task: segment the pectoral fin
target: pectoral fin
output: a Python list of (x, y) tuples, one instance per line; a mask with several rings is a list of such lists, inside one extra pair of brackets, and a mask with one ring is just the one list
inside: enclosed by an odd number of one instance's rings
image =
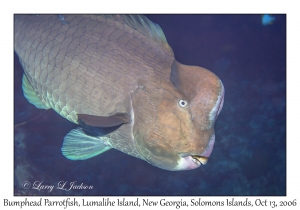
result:
[(72, 130), (65, 136), (61, 150), (64, 156), (69, 159), (72, 160), (83, 160), (91, 158), (100, 154), (110, 149), (111, 149), (111, 147), (108, 143), (108, 138), (103, 136), (101, 137), (95, 137), (85, 134), (82, 128), (78, 128)]
[(103, 127), (110, 127), (120, 125), (126, 123), (128, 123), (130, 120), (130, 116), (126, 113), (116, 113), (115, 115), (103, 117), (104, 116), (96, 116), (84, 114), (78, 114), (78, 121), (82, 120), (81, 121), (90, 126)]
[(38, 96), (37, 97), (36, 93), (32, 87), (25, 74), (23, 74), (22, 83), (22, 87), (25, 98), (32, 104), (38, 108), (41, 109), (48, 109), (52, 108), (45, 102), (42, 102)]

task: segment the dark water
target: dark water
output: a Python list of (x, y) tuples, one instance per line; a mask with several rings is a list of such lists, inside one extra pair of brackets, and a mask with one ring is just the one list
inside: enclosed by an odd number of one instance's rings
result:
[[(272, 25), (262, 26), (261, 21), (261, 15), (148, 15), (148, 18), (160, 25), (164, 32), (170, 45), (173, 49), (177, 60), (184, 64), (201, 66), (211, 70), (220, 77), (225, 87), (225, 103), (215, 126), (216, 134), (216, 143), (208, 163), (195, 170), (175, 172), (166, 171), (152, 166), (144, 161), (132, 157), (115, 150), (111, 150), (91, 159), (84, 161), (70, 161), (63, 156), (60, 150), (64, 136), (76, 126), (51, 110), (39, 110), (27, 102), (22, 93), (21, 86), (22, 69), (15, 54), (14, 94), (14, 120), (15, 124), (14, 135), (14, 195), (286, 195), (286, 15), (275, 15), (276, 19)], [(23, 189), (22, 185), (25, 181), (33, 182), (42, 180), (44, 185), (56, 185), (60, 181), (67, 181), (66, 187), (74, 180), (77, 184), (92, 185), (93, 189), (67, 191), (55, 189), (49, 192), (49, 190)]]

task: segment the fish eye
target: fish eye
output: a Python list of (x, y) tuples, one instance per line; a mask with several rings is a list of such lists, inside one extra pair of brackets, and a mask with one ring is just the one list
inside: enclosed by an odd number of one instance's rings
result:
[(178, 103), (181, 108), (185, 108), (188, 104), (189, 103), (185, 100), (182, 99), (178, 101)]

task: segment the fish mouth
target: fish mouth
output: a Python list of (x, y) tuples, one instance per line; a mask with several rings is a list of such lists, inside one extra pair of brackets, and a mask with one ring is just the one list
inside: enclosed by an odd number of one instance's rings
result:
[(192, 159), (192, 161), (198, 165), (198, 164), (202, 164), (205, 165), (208, 161), (208, 157), (196, 155), (191, 155)]
[(181, 153), (180, 155), (179, 153), (180, 159), (178, 162), (178, 165), (173, 169), (176, 170), (189, 170), (194, 169), (200, 167), (203, 163), (203, 165), (207, 163), (208, 159), (208, 157), (200, 155), (193, 155), (186, 153)]

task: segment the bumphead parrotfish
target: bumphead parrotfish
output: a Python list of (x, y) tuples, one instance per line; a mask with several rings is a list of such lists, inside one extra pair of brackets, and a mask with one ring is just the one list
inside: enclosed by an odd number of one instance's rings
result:
[(196, 168), (206, 163), (212, 151), (215, 140), (214, 127), (216, 119), (222, 108), (224, 99), (224, 86), (218, 77), (210, 71), (200, 67), (184, 65), (175, 60), (172, 49), (168, 44), (161, 28), (143, 16), (139, 15), (14, 15), (15, 32), (14, 47), (24, 71), (23, 80), (23, 92), (28, 101), (38, 108), (45, 109), (53, 109), (63, 117), (81, 126), (71, 131), (65, 136), (61, 150), (65, 157), (72, 160), (83, 160), (93, 157), (113, 148), (135, 157), (142, 159), (153, 165), (166, 170), (187, 170)]

